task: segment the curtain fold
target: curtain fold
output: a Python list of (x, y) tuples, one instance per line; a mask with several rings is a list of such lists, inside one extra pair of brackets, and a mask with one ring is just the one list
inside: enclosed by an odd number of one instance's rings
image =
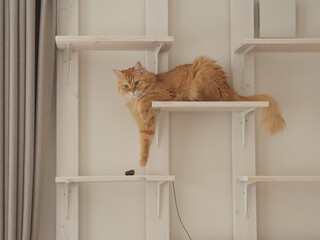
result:
[(49, 0), (0, 0), (0, 238), (7, 240), (37, 240), (39, 224), (42, 183), (45, 163), (45, 156), (49, 125), (52, 91), (55, 67), (55, 41), (54, 43), (56, 16), (55, 1)]

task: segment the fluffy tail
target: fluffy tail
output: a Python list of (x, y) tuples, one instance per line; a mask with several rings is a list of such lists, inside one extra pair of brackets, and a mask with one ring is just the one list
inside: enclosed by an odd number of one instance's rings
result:
[(269, 95), (259, 94), (258, 95), (246, 96), (239, 96), (240, 100), (247, 101), (269, 101), (269, 107), (262, 110), (262, 118), (261, 122), (267, 132), (269, 132), (271, 135), (276, 133), (284, 129), (285, 125), (285, 121), (281, 115), (280, 109), (278, 104), (274, 98)]

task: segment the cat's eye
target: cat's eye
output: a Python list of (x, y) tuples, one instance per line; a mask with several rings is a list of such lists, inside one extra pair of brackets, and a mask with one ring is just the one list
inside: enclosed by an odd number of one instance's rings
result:
[(139, 84), (139, 81), (137, 81), (133, 84), (136, 86)]
[(124, 88), (128, 89), (129, 87), (130, 86), (126, 84), (125, 83)]

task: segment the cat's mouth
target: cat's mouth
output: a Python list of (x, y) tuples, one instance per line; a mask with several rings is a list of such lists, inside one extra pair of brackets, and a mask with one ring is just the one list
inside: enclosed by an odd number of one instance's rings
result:
[(136, 91), (134, 92), (129, 92), (130, 97), (135, 98), (139, 97), (141, 95), (142, 91)]

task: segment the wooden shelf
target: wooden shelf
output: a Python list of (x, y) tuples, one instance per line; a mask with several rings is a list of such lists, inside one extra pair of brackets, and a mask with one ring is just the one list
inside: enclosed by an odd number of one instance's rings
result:
[(268, 102), (236, 101), (202, 102), (192, 101), (170, 101), (166, 102), (152, 102), (152, 109), (160, 109), (167, 112), (198, 112), (219, 111), (241, 111), (252, 108), (262, 108), (270, 106)]
[(247, 51), (250, 52), (320, 52), (320, 38), (306, 38), (272, 39), (263, 39), (258, 38), (254, 39), (244, 39), (239, 47), (234, 51), (240, 54)]
[(238, 178), (239, 183), (240, 182), (320, 182), (320, 176), (242, 176)]
[(130, 50), (137, 51), (152, 50), (159, 45), (160, 42), (164, 44), (161, 51), (165, 51), (169, 50), (174, 40), (174, 36), (56, 36), (56, 44), (58, 49), (64, 49), (67, 43), (69, 43), (72, 50)]
[(109, 175), (107, 176), (72, 176), (56, 177), (55, 179), (56, 183), (70, 183), (91, 182), (148, 182), (152, 181), (153, 182), (170, 181), (174, 181), (175, 177), (171, 175), (135, 175), (131, 176), (119, 175)]

